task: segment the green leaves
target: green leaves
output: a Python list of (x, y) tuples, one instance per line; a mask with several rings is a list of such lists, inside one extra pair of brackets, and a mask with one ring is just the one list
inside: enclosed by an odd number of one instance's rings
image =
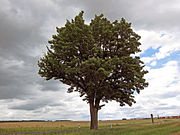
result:
[(132, 57), (132, 55), (140, 51), (139, 46), (142, 44), (139, 42), (140, 36), (133, 31), (131, 27), (131, 23), (127, 23), (123, 17), (120, 21), (115, 20), (114, 22), (109, 21), (108, 19), (103, 17), (103, 14), (94, 16), (96, 17), (90, 21), (91, 22), (88, 26), (83, 19), (83, 11), (76, 16), (74, 20), (67, 21), (64, 27), (58, 28), (57, 26), (57, 34), (52, 36), (52, 40), (49, 41), (50, 47), (51, 49), (47, 48), (47, 54), (43, 57), (42, 57), (38, 63), (39, 69), (39, 74), (48, 80), (53, 78), (57, 79), (66, 84), (71, 86), (69, 87), (68, 92), (78, 91), (80, 94), (80, 96), (84, 96), (84, 100), (88, 102), (93, 102), (97, 99), (106, 102), (110, 100), (114, 100), (120, 103), (121, 107), (126, 104), (131, 105), (135, 103), (133, 94), (136, 90), (137, 94), (149, 84), (145, 82), (144, 75), (148, 72), (143, 69), (144, 65), (139, 57)]

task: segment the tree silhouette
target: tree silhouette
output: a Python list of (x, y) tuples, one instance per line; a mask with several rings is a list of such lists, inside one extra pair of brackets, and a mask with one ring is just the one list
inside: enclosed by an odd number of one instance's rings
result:
[(124, 106), (126, 104), (130, 106), (135, 103), (134, 96), (134, 92), (138, 93), (148, 85), (148, 84), (144, 78), (144, 76), (147, 72), (144, 68), (144, 63), (139, 59), (141, 58), (134, 55), (134, 54), (141, 51), (138, 47), (142, 44), (139, 42), (140, 36), (133, 31), (131, 27), (131, 23), (127, 23), (125, 19), (123, 18), (119, 21), (116, 20), (112, 22), (102, 16), (104, 15), (102, 14), (98, 16), (96, 15), (94, 19), (92, 19), (89, 25), (85, 24), (83, 17), (83, 10), (71, 21), (67, 21), (64, 27), (58, 28), (57, 26), (57, 34), (52, 36), (53, 39), (49, 41), (50, 48), (47, 47), (47, 53), (42, 57), (38, 63), (39, 69), (39, 74), (47, 80), (53, 79), (58, 80), (70, 86), (68, 92), (78, 91), (80, 95), (90, 106), (91, 123), (90, 128), (93, 129), (98, 129), (98, 110), (100, 110), (103, 105), (102, 103), (100, 106), (100, 102), (106, 102), (114, 100), (120, 103), (120, 106)]

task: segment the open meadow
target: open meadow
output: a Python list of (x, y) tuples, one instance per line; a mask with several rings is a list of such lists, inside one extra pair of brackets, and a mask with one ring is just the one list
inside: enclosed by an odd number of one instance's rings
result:
[(0, 125), (0, 134), (4, 134), (8, 135), (13, 134), (20, 134), (18, 133), (25, 134), (44, 134), (53, 135), (57, 134), (68, 135), (178, 135), (180, 132), (180, 119), (155, 119), (155, 123), (153, 124), (151, 123), (151, 119), (145, 119), (143, 120), (124, 120), (104, 121), (99, 121), (99, 130), (95, 131), (90, 131), (89, 128), (89, 122), (87, 121), (71, 121), (43, 122), (1, 122)]

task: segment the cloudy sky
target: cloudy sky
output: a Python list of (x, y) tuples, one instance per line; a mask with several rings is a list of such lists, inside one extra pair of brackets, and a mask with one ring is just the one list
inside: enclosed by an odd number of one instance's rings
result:
[(133, 29), (141, 36), (142, 52), (139, 54), (145, 63), (149, 73), (146, 78), (149, 83), (149, 87), (145, 89), (134, 99), (138, 102), (131, 107), (120, 107), (118, 103), (114, 102), (108, 103), (99, 113), (99, 119), (103, 120), (110, 119), (117, 119), (139, 117), (150, 117), (151, 113), (162, 116), (169, 115), (180, 115), (180, 28), (180, 1), (178, 0), (124, 0), (27, 0), (0, 0), (0, 111), (0, 120), (35, 119), (60, 119), (83, 120), (89, 120), (89, 105), (81, 99), (77, 93), (66, 93), (68, 86), (64, 85), (60, 82), (52, 80), (46, 81), (37, 74), (38, 70), (37, 62), (42, 55), (46, 52), (47, 41), (51, 39), (51, 34), (56, 34), (55, 30), (56, 26), (60, 27), (64, 25), (67, 19), (72, 19), (82, 10), (85, 12), (84, 17), (87, 23), (97, 14), (103, 13), (109, 20), (119, 20), (123, 17), (132, 24)]

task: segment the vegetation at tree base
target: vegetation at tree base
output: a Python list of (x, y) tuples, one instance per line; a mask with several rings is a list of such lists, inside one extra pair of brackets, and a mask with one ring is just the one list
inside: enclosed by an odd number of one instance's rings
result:
[(98, 129), (98, 112), (104, 105), (99, 102), (106, 102), (114, 100), (120, 103), (120, 106), (124, 106), (126, 104), (131, 106), (135, 102), (134, 97), (134, 92), (138, 93), (148, 85), (148, 84), (144, 78), (144, 76), (147, 72), (144, 68), (144, 63), (140, 60), (141, 59), (133, 54), (140, 52), (139, 46), (142, 44), (139, 42), (140, 36), (133, 31), (131, 27), (131, 23), (127, 23), (123, 17), (120, 21), (115, 20), (114, 22), (109, 21), (108, 19), (103, 17), (103, 14), (98, 16), (96, 15), (94, 19), (93, 18), (88, 26), (83, 19), (83, 10), (71, 21), (67, 21), (64, 27), (58, 28), (57, 26), (57, 34), (52, 36), (53, 39), (48, 42), (52, 45), (49, 47), (51, 48), (47, 47), (47, 54), (43, 57), (42, 57), (38, 63), (39, 69), (39, 74), (47, 80), (53, 79), (58, 80), (70, 86), (67, 92), (71, 92), (75, 91), (79, 92), (81, 97), (90, 104), (91, 124), (90, 129)]

